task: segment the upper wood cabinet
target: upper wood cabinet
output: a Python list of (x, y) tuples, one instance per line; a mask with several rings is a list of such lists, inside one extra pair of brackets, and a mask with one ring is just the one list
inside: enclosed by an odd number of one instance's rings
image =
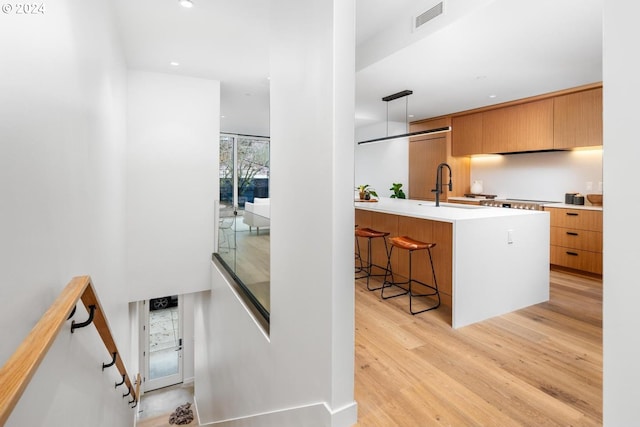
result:
[(590, 85), (511, 102), (507, 105), (494, 107), (485, 107), (452, 116), (452, 156), (467, 156), (477, 154), (512, 153), (558, 149), (558, 150), (602, 145), (602, 86)]
[(601, 146), (603, 141), (602, 106), (602, 87), (555, 97), (554, 102), (554, 149), (565, 149), (590, 146)]
[(464, 156), (483, 153), (483, 113), (473, 113), (468, 115), (452, 117), (452, 156)]
[(482, 142), (484, 153), (505, 153), (553, 149), (553, 131), (554, 127), (553, 98), (541, 100), (487, 111), (483, 113)]

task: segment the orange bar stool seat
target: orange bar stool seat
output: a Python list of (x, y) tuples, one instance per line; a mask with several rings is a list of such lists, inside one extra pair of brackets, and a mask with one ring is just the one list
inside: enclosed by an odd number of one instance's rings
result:
[[(387, 281), (387, 276), (384, 280), (381, 292), (382, 299), (389, 299), (409, 294), (409, 312), (413, 315), (438, 308), (441, 302), (436, 278), (431, 249), (436, 246), (436, 243), (418, 241), (407, 236), (400, 236), (398, 237), (392, 237), (388, 239), (391, 247), (388, 254), (388, 267), (391, 277), (391, 281)], [(430, 284), (417, 280), (412, 277), (412, 256), (415, 251), (427, 251), (432, 274), (432, 283)], [(409, 277), (407, 281), (398, 282), (394, 281), (393, 273), (391, 267), (391, 258), (394, 248), (408, 251), (409, 255)], [(418, 310), (413, 310), (413, 299), (421, 297), (435, 297), (436, 302)], [(414, 292), (413, 284), (418, 284), (426, 288), (426, 291), (418, 293)], [(392, 287), (397, 287), (402, 291), (389, 295), (385, 295), (385, 289), (389, 290)], [(429, 298), (430, 301), (434, 300)]]
[[(366, 285), (368, 290), (371, 291), (382, 289), (382, 286), (376, 287), (371, 287), (370, 282), (370, 277), (385, 277), (385, 281), (388, 273), (391, 273), (388, 269), (388, 265), (384, 267), (380, 265), (373, 263), (372, 256), (372, 240), (381, 239), (384, 245), (385, 254), (388, 262), (389, 252), (387, 241), (387, 237), (390, 233), (388, 232), (375, 230), (370, 228), (355, 228), (355, 238), (356, 246), (355, 253), (356, 267), (355, 271), (356, 275), (355, 279), (361, 279), (366, 278)], [(360, 250), (360, 239), (365, 238), (367, 239), (367, 258), (366, 262), (363, 261)], [(373, 267), (385, 272), (373, 273)]]

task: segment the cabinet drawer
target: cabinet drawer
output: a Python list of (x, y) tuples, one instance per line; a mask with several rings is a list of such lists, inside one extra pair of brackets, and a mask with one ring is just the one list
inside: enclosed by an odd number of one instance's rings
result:
[(581, 209), (559, 208), (548, 208), (544, 208), (550, 212), (550, 220), (551, 226), (602, 232), (602, 211)]
[(567, 248), (572, 248), (594, 252), (602, 252), (602, 234), (603, 233), (578, 229), (573, 229), (557, 227), (551, 227), (550, 243), (553, 245), (559, 246)]
[(593, 273), (598, 274), (602, 274), (602, 254), (597, 252), (592, 252), (575, 249), (571, 249), (563, 247), (552, 245), (550, 253), (550, 263), (557, 265)]

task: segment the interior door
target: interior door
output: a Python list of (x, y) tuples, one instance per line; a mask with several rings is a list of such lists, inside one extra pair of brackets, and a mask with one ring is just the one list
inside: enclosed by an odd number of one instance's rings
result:
[(182, 297), (176, 295), (154, 298), (146, 301), (146, 321), (144, 327), (146, 342), (146, 348), (144, 353), (145, 375), (144, 390), (149, 391), (183, 382), (183, 358), (182, 325), (183, 321), (182, 308)]

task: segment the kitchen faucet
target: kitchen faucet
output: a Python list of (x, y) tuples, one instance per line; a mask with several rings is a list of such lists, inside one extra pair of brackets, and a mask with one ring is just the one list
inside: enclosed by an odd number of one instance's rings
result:
[(442, 194), (442, 171), (443, 167), (447, 167), (449, 171), (449, 180), (448, 187), (449, 191), (452, 191), (452, 172), (451, 168), (448, 164), (443, 162), (439, 164), (437, 168), (436, 179), (436, 188), (431, 191), (435, 193), (436, 197), (435, 202), (435, 206), (439, 208), (440, 197), (441, 192)]

